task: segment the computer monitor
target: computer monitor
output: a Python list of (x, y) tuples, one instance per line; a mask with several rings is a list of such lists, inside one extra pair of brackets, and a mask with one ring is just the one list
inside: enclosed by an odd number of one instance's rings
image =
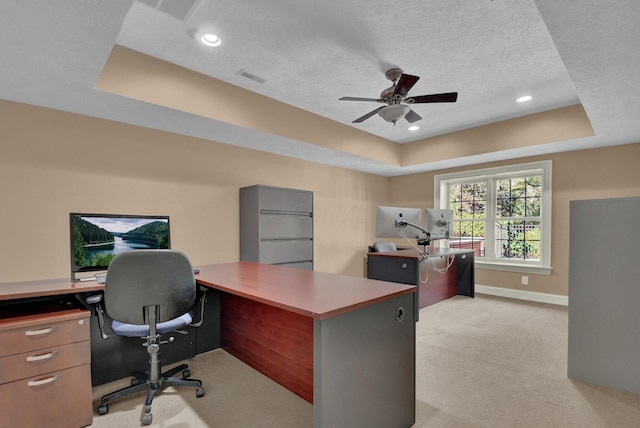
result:
[(76, 278), (74, 273), (107, 270), (110, 262), (118, 253), (139, 249), (170, 249), (170, 232), (168, 216), (103, 214), (92, 214), (70, 213), (70, 248), (72, 281)]
[(448, 239), (453, 236), (453, 211), (448, 209), (427, 208), (425, 209), (426, 225), (426, 229), (430, 232), (431, 240)]
[[(378, 206), (376, 214), (376, 227), (375, 236), (379, 238), (396, 238), (400, 237), (415, 238), (419, 238), (422, 233), (422, 210), (418, 208), (409, 208), (382, 206)], [(398, 224), (398, 220), (408, 223), (405, 227)]]

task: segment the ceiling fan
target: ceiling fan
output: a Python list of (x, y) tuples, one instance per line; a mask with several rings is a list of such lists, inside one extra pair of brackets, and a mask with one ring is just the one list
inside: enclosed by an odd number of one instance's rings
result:
[(382, 92), (379, 98), (341, 97), (339, 100), (354, 101), (370, 101), (388, 104), (372, 111), (356, 119), (351, 123), (360, 123), (376, 114), (380, 115), (384, 120), (394, 124), (403, 117), (411, 123), (421, 120), (423, 118), (410, 108), (409, 104), (420, 103), (433, 103), (456, 102), (457, 98), (457, 92), (415, 96), (410, 97), (407, 95), (409, 91), (416, 83), (420, 77), (406, 74), (399, 68), (392, 68), (385, 73), (386, 78), (392, 81), (393, 85)]

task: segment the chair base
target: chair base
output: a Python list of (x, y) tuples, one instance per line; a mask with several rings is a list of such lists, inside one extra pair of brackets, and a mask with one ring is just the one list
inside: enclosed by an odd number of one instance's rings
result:
[[(154, 397), (161, 392), (162, 389), (169, 386), (190, 386), (196, 388), (196, 397), (200, 398), (205, 395), (201, 380), (189, 378), (190, 372), (187, 364), (181, 364), (161, 374), (158, 381), (151, 381), (148, 373), (141, 372), (137, 371), (132, 374), (131, 386), (125, 387), (103, 396), (97, 412), (101, 415), (108, 413), (108, 403), (114, 400), (146, 390), (147, 392), (145, 403), (142, 410), (141, 421), (142, 425), (149, 425), (152, 421), (151, 405)], [(182, 371), (183, 378), (172, 377)]]

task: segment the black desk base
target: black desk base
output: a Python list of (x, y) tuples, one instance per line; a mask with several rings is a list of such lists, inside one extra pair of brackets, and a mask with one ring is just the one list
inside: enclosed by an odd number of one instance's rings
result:
[[(443, 274), (432, 269), (428, 271), (429, 279), (426, 283), (422, 283), (420, 279), (421, 258), (414, 251), (402, 250), (397, 252), (381, 253), (368, 253), (367, 278), (413, 285), (418, 287), (417, 310), (457, 294), (471, 297), (475, 296), (474, 254), (472, 250), (461, 252), (457, 250), (454, 254), (455, 260), (447, 272)], [(439, 252), (431, 256), (435, 258), (446, 257), (446, 253)], [(444, 259), (441, 264), (445, 266)]]

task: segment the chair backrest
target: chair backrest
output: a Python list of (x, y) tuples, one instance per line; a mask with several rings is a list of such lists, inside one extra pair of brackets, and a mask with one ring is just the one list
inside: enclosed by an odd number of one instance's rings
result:
[(373, 247), (375, 252), (389, 252), (396, 251), (397, 249), (394, 243), (390, 242), (375, 242)]
[(159, 323), (178, 317), (191, 310), (195, 303), (196, 295), (196, 285), (192, 266), (186, 255), (180, 251), (170, 250), (135, 250), (118, 254), (110, 263), (107, 273), (104, 295), (106, 313), (113, 319), (124, 323), (141, 325), (150, 323), (144, 319), (144, 306), (159, 305)]

